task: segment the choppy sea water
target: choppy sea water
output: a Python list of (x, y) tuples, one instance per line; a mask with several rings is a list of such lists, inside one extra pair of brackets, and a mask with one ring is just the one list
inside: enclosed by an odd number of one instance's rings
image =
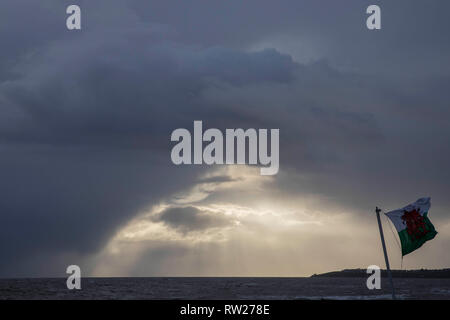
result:
[[(83, 278), (81, 282), (81, 290), (68, 290), (66, 286), (66, 279), (62, 278), (4, 279), (0, 279), (0, 299), (186, 299), (190, 300), (213, 299), (231, 299), (235, 300), (256, 299), (336, 299), (340, 300), (379, 299), (390, 299), (390, 288), (387, 279), (382, 278), (382, 290), (369, 290), (366, 286), (366, 278), (185, 278), (173, 278)], [(394, 279), (397, 297), (401, 299), (450, 299), (450, 279), (400, 279)]]

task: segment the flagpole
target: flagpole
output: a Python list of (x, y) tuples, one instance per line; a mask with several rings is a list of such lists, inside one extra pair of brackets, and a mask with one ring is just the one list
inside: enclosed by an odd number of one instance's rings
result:
[(382, 226), (380, 218), (380, 214), (381, 210), (377, 206), (375, 210), (376, 211), (381, 241), (383, 249), (386, 266), (389, 279), (392, 291), (392, 297), (394, 300), (396, 299), (395, 294), (391, 272), (386, 248), (385, 243)]

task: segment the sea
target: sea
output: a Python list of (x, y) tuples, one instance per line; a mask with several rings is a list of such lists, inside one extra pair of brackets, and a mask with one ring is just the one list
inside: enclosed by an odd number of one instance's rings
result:
[[(140, 278), (81, 278), (81, 290), (67, 290), (66, 278), (40, 278), (0, 279), (0, 299), (65, 300), (81, 299), (96, 300), (136, 299), (167, 300), (295, 300), (358, 300), (391, 299), (391, 289), (387, 279), (382, 278), (381, 289), (369, 290), (366, 285), (366, 278), (338, 278), (320, 277), (290, 278), (240, 277), (227, 278), (221, 277), (168, 277)], [(450, 279), (394, 278), (394, 285), (397, 299), (429, 299), (450, 300)]]

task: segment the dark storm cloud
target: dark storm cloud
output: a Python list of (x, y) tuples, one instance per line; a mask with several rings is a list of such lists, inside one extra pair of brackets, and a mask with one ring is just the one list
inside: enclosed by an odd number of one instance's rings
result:
[[(430, 195), (444, 208), (449, 208), (450, 116), (448, 108), (450, 62), (448, 2), (383, 1), (383, 30), (369, 33), (364, 25), (366, 1), (349, 1), (344, 4), (333, 1), (130, 1), (80, 1), (83, 11), (83, 30), (77, 33), (65, 31), (65, 3), (52, 1), (2, 1), (0, 8), (0, 152), (0, 275), (60, 275), (71, 262), (55, 258), (68, 253), (83, 255), (98, 252), (114, 232), (139, 212), (194, 184), (228, 182), (227, 178), (199, 178), (205, 168), (171, 166), (169, 155), (171, 130), (180, 127), (191, 128), (193, 120), (203, 120), (206, 127), (229, 128), (243, 127), (280, 128), (281, 172), (274, 184), (274, 192), (321, 194), (362, 210), (378, 198), (394, 207), (396, 201)], [(223, 222), (192, 207), (167, 210), (160, 217), (161, 221), (184, 232), (208, 228)], [(311, 48), (317, 55), (314, 63), (297, 63), (280, 48), (248, 52), (256, 43), (273, 43)], [(166, 245), (162, 244), (152, 258), (164, 257)], [(176, 253), (183, 249), (168, 248)]]
[[(336, 65), (364, 72), (402, 76), (417, 74), (448, 73), (450, 70), (445, 57), (450, 54), (450, 45), (447, 32), (450, 28), (450, 22), (447, 16), (450, 6), (447, 0), (438, 0), (431, 2), (425, 2), (418, 0), (382, 1), (362, 0), (350, 0), (346, 2), (306, 0), (299, 1), (285, 0), (275, 2), (271, 0), (248, 0), (212, 1), (196, 0), (180, 3), (176, 0), (164, 1), (144, 1), (136, 0), (131, 3), (141, 19), (172, 26), (176, 32), (172, 35), (177, 41), (210, 45), (220, 45), (245, 48), (252, 44), (281, 36), (286, 39), (288, 47), (300, 47), (299, 52), (314, 49), (315, 58), (327, 58)], [(368, 32), (365, 23), (366, 16), (365, 9), (372, 4), (379, 4), (382, 9), (382, 32)]]
[[(123, 39), (103, 39), (95, 44), (82, 42), (70, 43), (66, 48), (48, 52), (36, 59), (36, 66), (23, 71), (25, 77), (3, 83), (1, 87), (8, 120), (0, 129), (3, 136), (12, 141), (52, 143), (123, 144), (128, 144), (132, 136), (136, 144), (146, 145), (160, 141), (162, 136), (169, 136), (173, 126), (188, 125), (179, 120), (200, 118), (205, 113), (214, 114), (198, 101), (199, 95), (204, 88), (217, 82), (222, 85), (238, 86), (268, 82), (288, 82), (293, 80), (292, 73), (296, 66), (289, 57), (272, 50), (250, 53), (217, 48), (203, 50), (169, 43), (146, 44), (141, 47), (122, 49), (127, 46)], [(174, 124), (168, 129), (167, 122)], [(91, 37), (86, 41), (95, 41)]]
[[(0, 231), (0, 253), (2, 260), (0, 271), (1, 275), (60, 275), (69, 261), (56, 258), (65, 254), (85, 255), (97, 252), (116, 230), (141, 210), (159, 202), (196, 181), (202, 168), (175, 168), (170, 161), (170, 132), (178, 127), (189, 127), (195, 119), (208, 118), (213, 123), (249, 121), (248, 115), (240, 118), (237, 112), (224, 109), (212, 110), (201, 101), (201, 91), (210, 86), (243, 86), (260, 83), (286, 83), (292, 81), (296, 65), (289, 57), (272, 50), (249, 53), (223, 48), (203, 48), (162, 41), (153, 29), (149, 31), (140, 25), (122, 21), (131, 25), (124, 32), (119, 26), (113, 34), (106, 29), (44, 44), (25, 57), (10, 66), (16, 76), (0, 83), (1, 118), (0, 127), (2, 156), (0, 160), (2, 200), (0, 204), (1, 218)], [(206, 216), (198, 216), (198, 223), (206, 222)], [(130, 46), (129, 39), (139, 40)]]
[(215, 176), (204, 178), (199, 179), (198, 182), (199, 184), (208, 183), (206, 184), (213, 183), (218, 184), (226, 182), (232, 182), (240, 180), (237, 178), (233, 178), (229, 176), (223, 175), (219, 176)]
[(168, 225), (183, 232), (198, 231), (216, 227), (222, 227), (231, 223), (228, 219), (213, 213), (190, 206), (185, 207), (176, 207), (167, 209), (160, 213), (154, 220), (163, 222)]

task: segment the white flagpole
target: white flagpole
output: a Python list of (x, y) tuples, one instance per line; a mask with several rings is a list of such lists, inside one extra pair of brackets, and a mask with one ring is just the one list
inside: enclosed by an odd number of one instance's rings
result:
[(376, 210), (378, 224), (379, 228), (380, 236), (383, 249), (386, 266), (389, 279), (392, 290), (392, 298), (396, 300), (395, 293), (391, 272), (389, 264), (387, 252), (386, 248), (385, 243), (382, 226), (380, 218), (380, 214), (381, 210), (377, 206), (375, 212)]

